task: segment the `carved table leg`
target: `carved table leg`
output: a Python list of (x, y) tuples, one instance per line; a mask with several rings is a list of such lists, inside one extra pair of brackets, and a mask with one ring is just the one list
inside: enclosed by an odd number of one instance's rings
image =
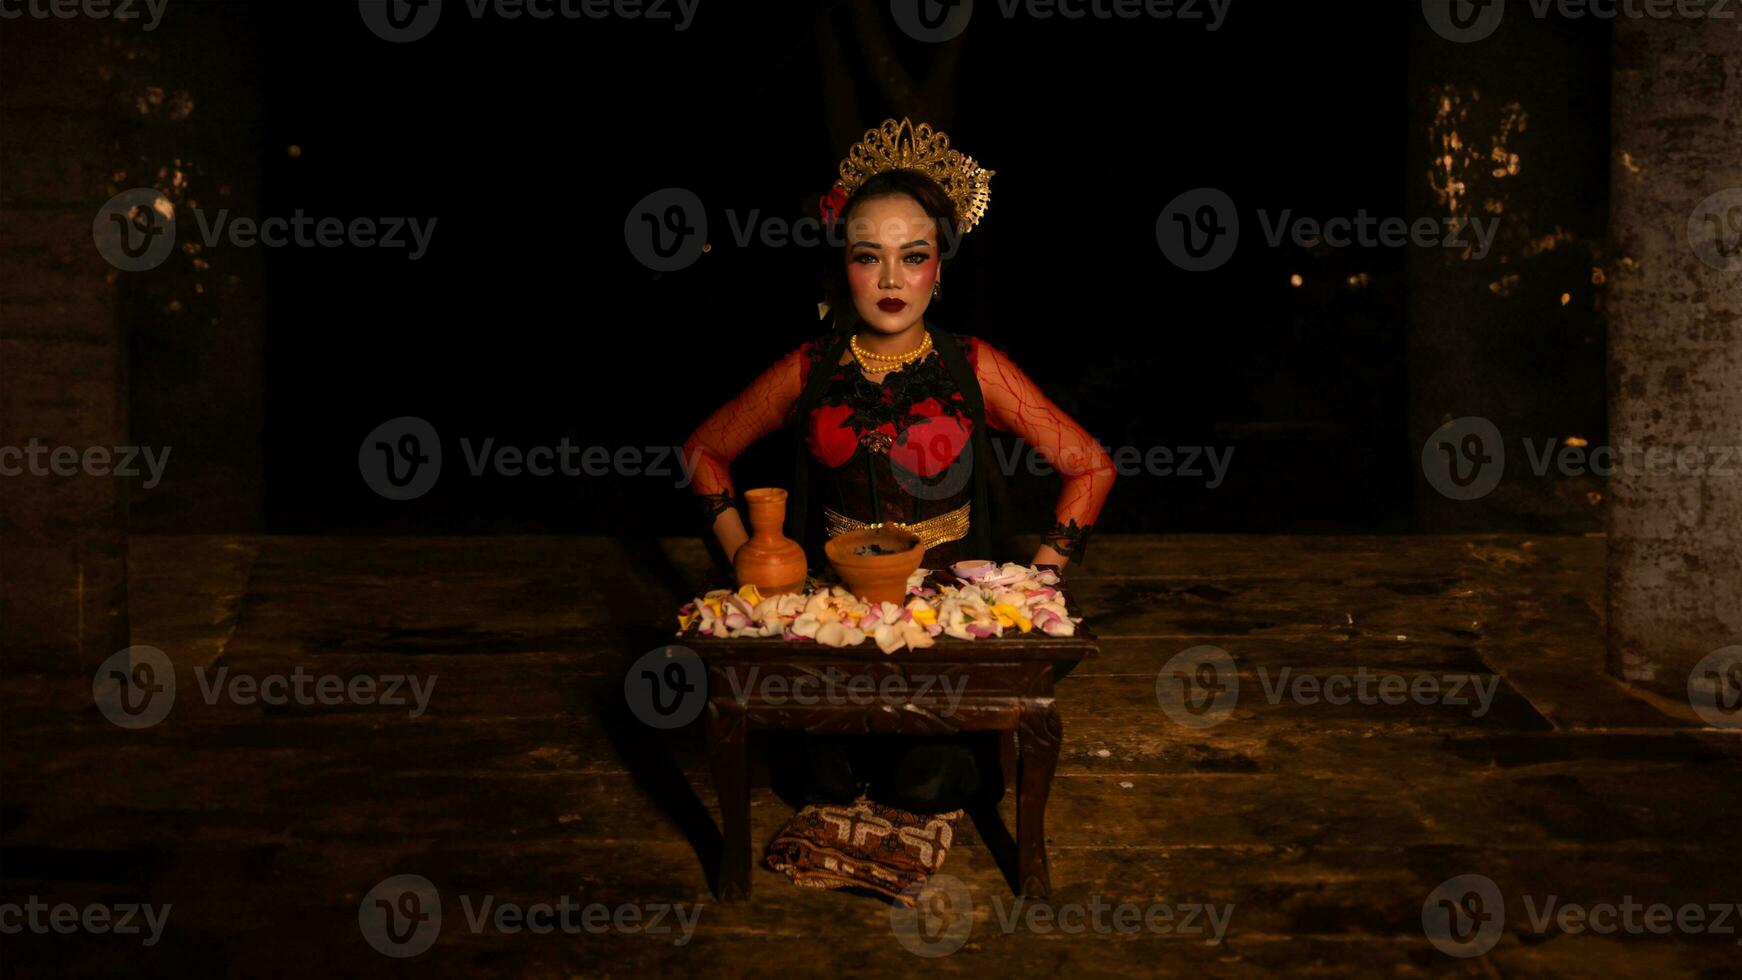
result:
[(1046, 897), (1050, 891), (1050, 874), (1046, 857), (1045, 810), (1062, 740), (1062, 722), (1052, 697), (1024, 699), (1022, 704), (1019, 733), (1017, 808), (1017, 875), (1022, 896), (1037, 898)]
[(722, 902), (746, 899), (750, 893), (751, 849), (747, 726), (742, 706), (730, 700), (710, 700), (707, 712), (708, 747), (722, 816), (723, 844), (717, 891)]

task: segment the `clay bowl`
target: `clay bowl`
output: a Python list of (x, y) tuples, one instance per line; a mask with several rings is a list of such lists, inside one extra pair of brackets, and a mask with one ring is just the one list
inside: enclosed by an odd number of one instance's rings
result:
[[(900, 605), (905, 604), (907, 580), (920, 565), (926, 550), (915, 533), (897, 528), (886, 527), (845, 532), (825, 542), (826, 556), (848, 590), (857, 597), (868, 602), (890, 602)], [(872, 555), (856, 555), (855, 549), (874, 543), (895, 553)]]

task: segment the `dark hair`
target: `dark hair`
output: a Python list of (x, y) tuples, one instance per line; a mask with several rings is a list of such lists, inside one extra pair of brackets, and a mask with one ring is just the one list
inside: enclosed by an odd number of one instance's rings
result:
[(831, 225), (828, 241), (838, 246), (822, 250), (829, 265), (824, 271), (824, 297), (830, 308), (833, 330), (849, 330), (857, 327), (859, 316), (853, 304), (846, 273), (846, 254), (849, 244), (845, 239), (845, 231), (853, 213), (859, 205), (876, 198), (904, 195), (916, 201), (927, 216), (936, 222), (938, 229), (939, 269), (947, 256), (952, 256), (959, 239), (954, 204), (938, 183), (919, 171), (908, 169), (891, 169), (869, 177), (847, 200)]

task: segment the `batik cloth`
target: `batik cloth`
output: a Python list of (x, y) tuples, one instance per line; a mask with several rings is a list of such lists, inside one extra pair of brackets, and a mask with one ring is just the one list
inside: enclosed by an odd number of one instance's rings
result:
[(920, 885), (941, 867), (951, 846), (962, 809), (939, 814), (916, 814), (861, 798), (850, 805), (807, 805), (795, 815), (770, 843), (765, 863), (772, 869), (784, 873), (800, 887), (828, 889), (863, 888), (905, 906), (913, 907)]

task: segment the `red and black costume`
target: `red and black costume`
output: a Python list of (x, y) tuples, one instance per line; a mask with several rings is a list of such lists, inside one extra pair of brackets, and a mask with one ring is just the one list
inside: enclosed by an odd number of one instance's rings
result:
[(988, 429), (1018, 435), (1064, 476), (1064, 485), (1044, 540), (1067, 558), (1079, 558), (1115, 476), (1110, 456), (1087, 432), (1052, 402), (1006, 355), (981, 339), (931, 328), (935, 351), (872, 382), (846, 354), (849, 335), (838, 330), (799, 345), (706, 420), (685, 443), (684, 452), (700, 454), (691, 490), (702, 500), (707, 527), (735, 498), (728, 465), (754, 441), (783, 427), (798, 426), (799, 448), (789, 502), (786, 534), (806, 545), (815, 565), (820, 556), (821, 522), (816, 512), (823, 506), (859, 521), (916, 523), (970, 505), (970, 529), (965, 537), (928, 548), (924, 564), (935, 569), (964, 558), (1027, 561), (1029, 557), (995, 553), (1004, 536), (993, 528), (1003, 517), (999, 460), (987, 437)]

